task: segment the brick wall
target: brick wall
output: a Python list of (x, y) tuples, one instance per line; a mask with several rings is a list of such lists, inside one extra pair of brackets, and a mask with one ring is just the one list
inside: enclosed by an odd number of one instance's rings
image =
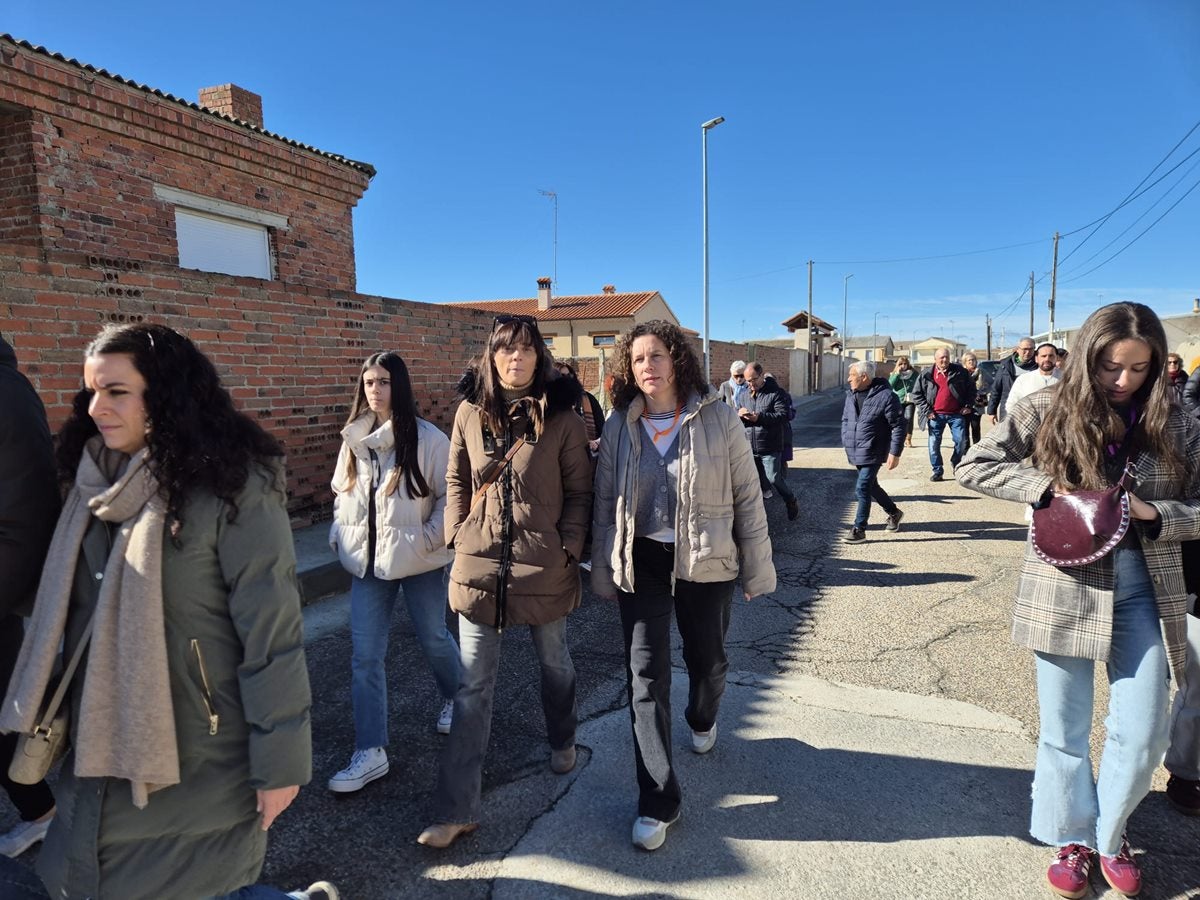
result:
[(0, 244), (0, 329), (16, 350), (21, 368), (30, 377), (47, 406), (52, 428), (58, 430), (81, 383), (82, 350), (107, 322), (150, 321), (163, 323), (189, 335), (213, 360), (238, 404), (285, 444), (288, 454), (289, 510), (296, 526), (328, 517), (332, 503), (328, 485), (361, 361), (382, 348), (398, 350), (407, 362), (422, 415), (448, 431), (455, 407), (453, 388), (469, 360), (481, 351), (492, 322), (490, 313), (253, 279), (198, 273), (161, 264), (71, 252), (43, 251), (15, 244)]
[(26, 112), (0, 113), (0, 242), (15, 242), (31, 245), (36, 243), (38, 233), (34, 218), (37, 200), (36, 179), (33, 155), (30, 114)]
[[(791, 349), (766, 345), (750, 344), (710, 340), (711, 366), (711, 375), (714, 385), (718, 386), (723, 382), (729, 380), (730, 366), (735, 360), (760, 362), (785, 390), (792, 390), (790, 372)], [(697, 355), (702, 359), (703, 342), (701, 338), (693, 339)], [(796, 389), (803, 389), (798, 384)]]
[[(0, 41), (0, 172), (0, 222), (14, 220), (5, 198), (18, 195), (31, 212), (37, 235), (34, 241), (45, 248), (170, 266), (178, 261), (173, 206), (154, 197), (155, 184), (287, 217), (288, 227), (272, 230), (279, 280), (336, 291), (355, 289), (352, 210), (368, 186), (369, 175), (360, 169), (180, 103), (6, 41)], [(35, 202), (27, 205), (29, 157), (34, 165)], [(26, 240), (28, 234), (6, 232), (0, 223), (0, 234), (6, 240)]]

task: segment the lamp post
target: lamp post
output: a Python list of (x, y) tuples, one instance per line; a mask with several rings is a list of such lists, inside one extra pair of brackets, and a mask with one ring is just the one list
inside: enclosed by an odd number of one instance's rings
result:
[(846, 350), (846, 344), (847, 316), (848, 306), (847, 302), (848, 296), (848, 283), (849, 279), (854, 277), (853, 272), (844, 276), (844, 301), (843, 305), (842, 346), (841, 357), (839, 371), (840, 381), (844, 381), (845, 377), (845, 366), (844, 362)]
[(702, 124), (702, 173), (703, 191), (702, 210), (703, 248), (703, 350), (706, 381), (711, 384), (711, 363), (709, 345), (709, 241), (707, 138), (708, 131), (725, 121), (724, 117), (718, 116)]

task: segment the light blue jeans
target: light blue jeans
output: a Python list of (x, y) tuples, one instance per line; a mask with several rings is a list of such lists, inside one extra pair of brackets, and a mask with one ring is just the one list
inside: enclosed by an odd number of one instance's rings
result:
[(1117, 854), (1128, 818), (1150, 789), (1152, 775), (1167, 748), (1169, 719), (1167, 714), (1169, 675), (1156, 600), (1141, 548), (1119, 546), (1114, 552), (1114, 576), (1112, 638), (1107, 669), (1110, 692), (1105, 739), (1098, 778), (1094, 780), (1088, 745), (1092, 722), (1094, 661), (1045, 653), (1035, 653), (1040, 715), (1040, 730), (1033, 789), (1031, 832), (1033, 838), (1056, 847), (1078, 842), (1109, 856)]
[[(440, 763), (438, 780), (433, 802), (435, 823), (474, 823), (479, 821), (483, 762), (490, 737), (494, 694), (502, 633), (493, 627), (474, 623), (459, 615), (459, 631), (462, 653), (462, 676), (455, 703), (452, 727)], [(566, 616), (548, 624), (530, 626), (532, 640), (541, 669), (541, 698), (550, 749), (561, 750), (574, 745), (577, 721), (576, 676), (566, 640)]]
[(402, 590), (415, 633), (443, 697), (447, 700), (453, 699), (459, 680), (459, 650), (446, 625), (447, 600), (443, 568), (393, 581), (380, 579), (372, 575), (353, 579), (351, 589), (352, 683), (351, 687), (357, 750), (388, 745), (388, 709), (385, 664), (390, 625), (398, 591)]
[(961, 414), (932, 414), (928, 420), (928, 451), (932, 474), (941, 476), (944, 472), (943, 458), (941, 448), (941, 442), (944, 429), (949, 424), (953, 443), (953, 450), (950, 461), (952, 468), (957, 466), (966, 452), (968, 445), (966, 420)]

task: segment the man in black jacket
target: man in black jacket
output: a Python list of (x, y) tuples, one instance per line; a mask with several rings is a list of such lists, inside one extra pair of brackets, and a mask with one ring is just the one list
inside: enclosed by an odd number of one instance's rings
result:
[[(24, 635), (22, 617), (31, 611), (32, 603), (58, 513), (59, 503), (51, 438), (41, 400), (28, 380), (19, 372), (13, 348), (0, 335), (0, 698), (6, 693)], [(0, 783), (23, 819), (19, 825), (0, 837), (0, 854), (14, 858), (44, 837), (55, 808), (54, 796), (44, 781), (33, 786), (17, 784), (8, 778), (8, 764), (17, 743), (17, 734), (0, 735)]]
[(966, 417), (971, 414), (976, 394), (975, 381), (963, 366), (950, 362), (948, 348), (938, 348), (934, 355), (934, 366), (919, 376), (914, 397), (919, 412), (927, 418), (929, 457), (932, 470), (931, 481), (943, 481), (943, 461), (940, 444), (944, 428), (949, 425), (955, 447), (950, 460), (952, 467), (956, 467), (967, 450)]
[(1006, 397), (1016, 379), (1021, 375), (1037, 368), (1037, 363), (1034, 357), (1034, 343), (1031, 337), (1024, 337), (1019, 342), (1014, 352), (999, 366), (989, 391), (987, 411), (993, 425), (1004, 418)]
[(798, 515), (798, 503), (788, 484), (782, 458), (784, 425), (788, 420), (787, 402), (782, 390), (773, 378), (766, 378), (761, 363), (753, 362), (746, 366), (745, 374), (751, 390), (743, 406), (737, 410), (746, 429), (761, 481), (770, 485), (786, 504), (788, 519), (793, 521)]

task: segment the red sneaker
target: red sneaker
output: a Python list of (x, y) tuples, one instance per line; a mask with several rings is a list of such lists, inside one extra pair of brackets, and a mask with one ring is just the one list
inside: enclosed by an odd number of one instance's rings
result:
[(1113, 856), (1099, 855), (1101, 872), (1107, 882), (1113, 889), (1127, 897), (1133, 897), (1139, 894), (1142, 884), (1140, 868), (1134, 859), (1127, 838), (1123, 836), (1121, 846), (1117, 855)]
[(1081, 844), (1070, 844), (1058, 849), (1054, 862), (1048, 868), (1046, 876), (1047, 884), (1053, 892), (1060, 896), (1077, 900), (1085, 896), (1089, 887), (1088, 876), (1095, 851)]

